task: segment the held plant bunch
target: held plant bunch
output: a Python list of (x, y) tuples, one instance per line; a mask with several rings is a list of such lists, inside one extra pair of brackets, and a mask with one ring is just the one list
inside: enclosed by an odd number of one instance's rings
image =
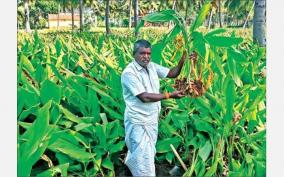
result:
[[(174, 22), (174, 25), (170, 31), (160, 40), (153, 44), (152, 49), (152, 57), (153, 61), (163, 64), (165, 64), (165, 60), (162, 56), (163, 51), (170, 42), (174, 41), (175, 50), (172, 58), (175, 59), (177, 53), (185, 50), (187, 56), (192, 53), (198, 55), (198, 59), (194, 61), (192, 60), (186, 60), (185, 68), (180, 75), (181, 78), (176, 80), (174, 87), (178, 90), (182, 90), (186, 94), (192, 97), (198, 97), (204, 95), (211, 85), (212, 83), (214, 74), (208, 62), (209, 59), (214, 59), (210, 53), (215, 52), (211, 49), (214, 47), (221, 47), (230, 48), (241, 43), (243, 39), (232, 36), (228, 37), (223, 34), (227, 31), (224, 29), (218, 29), (204, 34), (198, 30), (205, 20), (211, 9), (216, 7), (215, 2), (207, 0), (202, 7), (195, 20), (187, 31), (187, 29), (183, 19), (180, 15), (173, 10), (166, 10), (149, 14), (142, 18), (142, 19), (134, 31), (138, 32), (140, 28), (144, 26), (145, 22), (151, 23)], [(207, 79), (202, 76), (206, 75)]]

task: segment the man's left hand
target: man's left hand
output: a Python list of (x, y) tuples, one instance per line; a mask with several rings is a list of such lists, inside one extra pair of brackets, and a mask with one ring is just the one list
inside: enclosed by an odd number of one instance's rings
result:
[(190, 60), (195, 61), (197, 61), (197, 52), (193, 51), (190, 55), (189, 59), (190, 57)]
[(185, 60), (186, 58), (186, 50), (184, 50), (183, 53), (181, 60)]

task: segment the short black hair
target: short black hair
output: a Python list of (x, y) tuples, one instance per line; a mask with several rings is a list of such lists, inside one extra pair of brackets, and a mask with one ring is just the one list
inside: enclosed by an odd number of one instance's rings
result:
[(134, 56), (135, 54), (138, 50), (138, 49), (142, 47), (147, 48), (151, 48), (151, 43), (148, 41), (143, 39), (139, 39), (141, 40), (137, 40), (134, 44), (133, 53)]

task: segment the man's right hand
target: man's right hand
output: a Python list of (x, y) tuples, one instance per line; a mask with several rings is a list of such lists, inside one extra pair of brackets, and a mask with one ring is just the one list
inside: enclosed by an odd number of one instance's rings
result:
[(170, 98), (177, 98), (178, 99), (183, 97), (187, 95), (184, 95), (183, 91), (175, 91), (171, 93), (170, 94)]

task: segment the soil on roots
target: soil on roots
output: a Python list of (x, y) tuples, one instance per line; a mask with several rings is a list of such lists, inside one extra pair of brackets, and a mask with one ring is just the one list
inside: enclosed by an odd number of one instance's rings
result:
[(186, 78), (182, 78), (180, 79), (176, 79), (175, 82), (174, 86), (173, 86), (176, 90), (183, 91), (183, 93), (192, 97), (198, 97), (204, 95), (205, 91), (206, 91), (205, 86), (205, 84), (200, 80), (190, 80), (188, 83)]

